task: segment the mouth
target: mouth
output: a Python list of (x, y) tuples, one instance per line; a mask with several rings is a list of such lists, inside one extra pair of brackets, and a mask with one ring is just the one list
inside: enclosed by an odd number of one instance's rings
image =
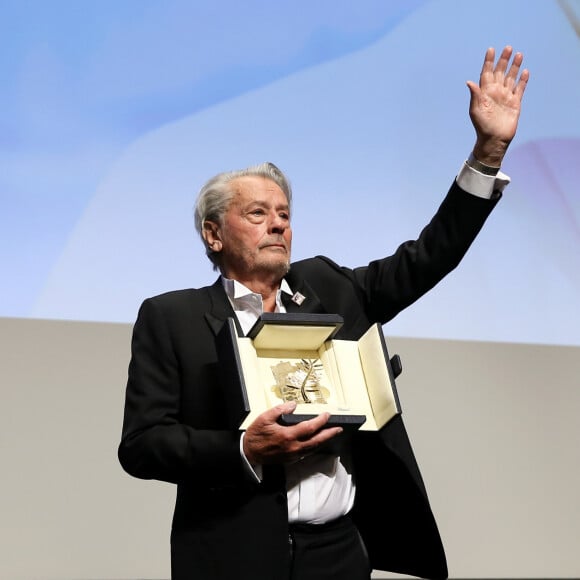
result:
[(278, 249), (282, 250), (286, 252), (287, 248), (285, 244), (283, 243), (270, 243), (264, 245), (259, 248), (262, 249)]
[(268, 245), (261, 248), (263, 250), (269, 250), (277, 252), (283, 252), (285, 255), (287, 252), (287, 250), (285, 246), (281, 245)]

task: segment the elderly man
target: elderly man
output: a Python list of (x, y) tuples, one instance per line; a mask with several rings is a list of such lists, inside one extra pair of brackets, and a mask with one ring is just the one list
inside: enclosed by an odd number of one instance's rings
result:
[(291, 189), (280, 169), (269, 163), (214, 176), (201, 190), (196, 205), (196, 225), (210, 259), (221, 274), (213, 286), (171, 292), (145, 300), (135, 323), (119, 458), (124, 469), (136, 477), (177, 483), (177, 496), (171, 534), (172, 580), (369, 580), (373, 568), (430, 578), (447, 578), (445, 553), (420, 474), (400, 415), (377, 432), (357, 431), (339, 436), (342, 427), (328, 425), (328, 412), (294, 425), (280, 425), (279, 416), (294, 412), (295, 403), (288, 402), (264, 411), (242, 433), (225, 420), (216, 338), (226, 319), (235, 318), (240, 333), (247, 333), (262, 312), (338, 313), (345, 320), (336, 338), (356, 340), (374, 323), (384, 324), (434, 286), (459, 263), (500, 198), (509, 179), (498, 170), (516, 130), (529, 71), (520, 69), (523, 56), (506, 46), (496, 62), (493, 48), (486, 52), (479, 83), (467, 82), (471, 94), (469, 114), (476, 132), (476, 144), (434, 217), (415, 241), (404, 243), (390, 256), (355, 269), (343, 268), (323, 255), (291, 264)]

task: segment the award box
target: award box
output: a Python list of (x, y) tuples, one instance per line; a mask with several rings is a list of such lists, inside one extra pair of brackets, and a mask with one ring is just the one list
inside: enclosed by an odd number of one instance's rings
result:
[(293, 424), (325, 412), (330, 412), (329, 425), (340, 425), (347, 429), (378, 430), (401, 411), (395, 380), (401, 370), (400, 357), (396, 355), (389, 357), (381, 325), (373, 324), (359, 340), (342, 340), (334, 338), (344, 322), (338, 314), (263, 313), (246, 336), (239, 336), (234, 319), (228, 318), (218, 336), (219, 371), (225, 390), (225, 409), (230, 424), (243, 430), (260, 414), (267, 409), (287, 401), (294, 401), (298, 404), (294, 413), (281, 415), (281, 424)]

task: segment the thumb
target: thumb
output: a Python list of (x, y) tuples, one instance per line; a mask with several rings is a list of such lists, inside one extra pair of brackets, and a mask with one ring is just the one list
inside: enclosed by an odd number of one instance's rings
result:
[(261, 413), (255, 420), (253, 423), (257, 427), (262, 428), (276, 423), (282, 414), (293, 413), (296, 408), (296, 402), (287, 402), (282, 404), (269, 408)]
[(469, 90), (472, 97), (478, 96), (480, 92), (480, 88), (479, 85), (474, 82), (470, 80), (465, 82)]
[(292, 413), (296, 410), (297, 403), (292, 401), (290, 402), (286, 402), (273, 407), (264, 412), (262, 416), (266, 422), (277, 422), (277, 421), (281, 415), (286, 414)]
[(277, 413), (277, 417), (278, 417), (283, 414), (292, 413), (294, 412), (298, 404), (294, 401), (289, 401), (276, 406), (274, 409)]

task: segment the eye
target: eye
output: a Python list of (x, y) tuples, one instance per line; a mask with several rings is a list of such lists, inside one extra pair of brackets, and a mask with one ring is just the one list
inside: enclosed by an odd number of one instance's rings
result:
[(261, 208), (258, 207), (255, 209), (250, 210), (249, 215), (250, 215), (257, 218), (264, 217), (264, 215), (267, 213)]

